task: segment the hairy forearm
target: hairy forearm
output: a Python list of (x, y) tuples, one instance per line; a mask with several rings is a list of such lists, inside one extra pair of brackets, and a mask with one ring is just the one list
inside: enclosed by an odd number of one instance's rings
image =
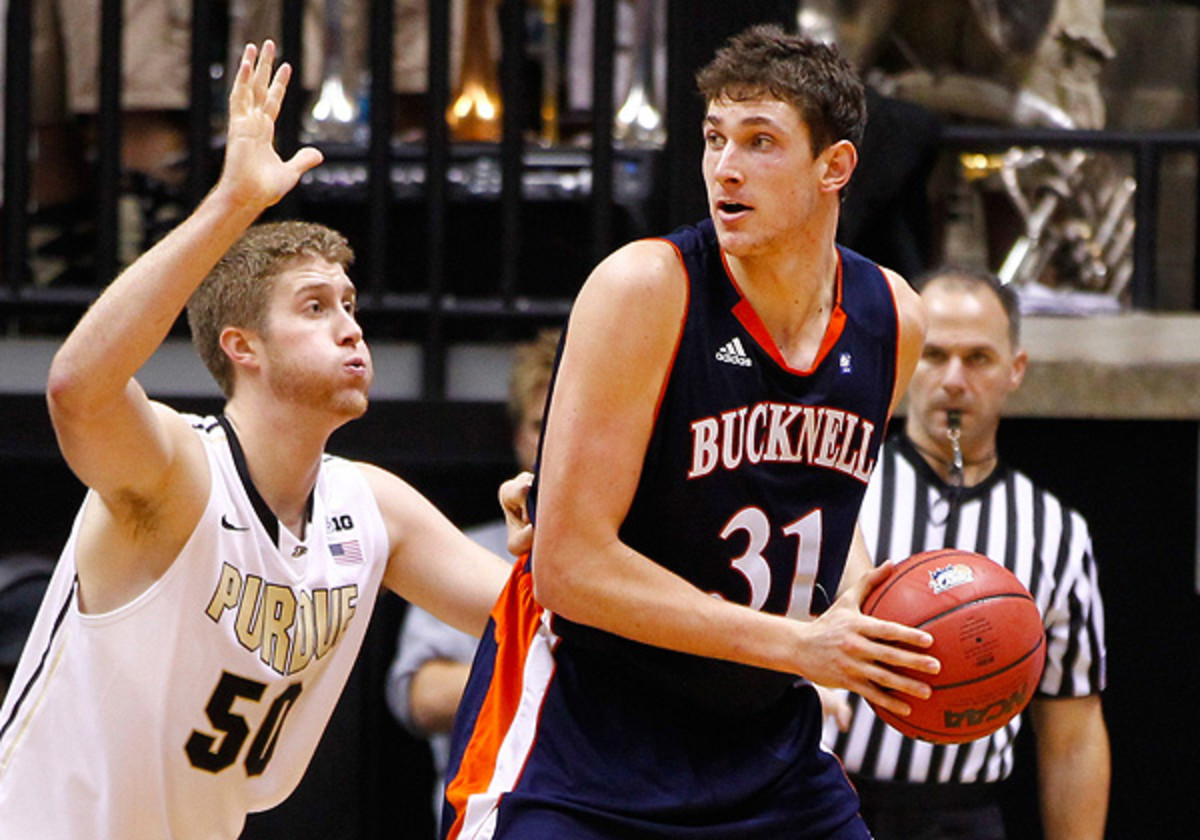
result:
[(1077, 769), (1070, 770), (1065, 767), (1042, 772), (1040, 786), (1041, 807), (1046, 840), (1101, 840), (1104, 836), (1108, 804), (1109, 776), (1106, 751), (1103, 757), (1082, 755), (1069, 763)]
[(736, 605), (704, 593), (679, 576), (615, 540), (604, 545), (567, 541), (560, 547), (541, 542), (535, 528), (534, 569), (535, 591), (538, 602), (553, 612), (578, 623), (589, 625), (644, 643), (691, 654), (784, 671), (795, 670), (795, 651), (804, 632), (797, 622)]
[(78, 323), (56, 355), (51, 368), (48, 390), (52, 405), (64, 410), (87, 410), (107, 398), (118, 396), (132, 377), (162, 343), (192, 293), (219, 258), (256, 217), (260, 209), (236, 205), (217, 190), (210, 194), (190, 217), (125, 270), (104, 292)]

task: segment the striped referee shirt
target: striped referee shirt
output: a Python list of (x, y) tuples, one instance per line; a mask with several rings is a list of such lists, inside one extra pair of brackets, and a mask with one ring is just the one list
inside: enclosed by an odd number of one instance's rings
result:
[[(1043, 697), (1077, 697), (1100, 693), (1106, 681), (1103, 609), (1087, 526), (1083, 518), (1023, 474), (1000, 463), (988, 478), (974, 487), (959, 489), (944, 483), (903, 434), (898, 432), (887, 440), (864, 499), (860, 520), (866, 544), (876, 563), (942, 547), (954, 547), (977, 552), (1005, 565), (1030, 590), (1043, 617), (1047, 636), (1047, 659), (1037, 694)], [(849, 773), (880, 781), (977, 783), (1001, 781), (1012, 772), (1014, 742), (1023, 714), (987, 738), (961, 745), (938, 745), (908, 738), (879, 720), (861, 697), (851, 694), (852, 726), (843, 734), (827, 719), (824, 732), (824, 743), (841, 757)]]

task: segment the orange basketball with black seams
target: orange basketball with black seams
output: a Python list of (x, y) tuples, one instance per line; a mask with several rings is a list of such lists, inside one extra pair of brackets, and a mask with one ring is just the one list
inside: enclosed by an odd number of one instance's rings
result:
[(907, 736), (937, 743), (960, 743), (977, 739), (996, 731), (1024, 709), (1037, 689), (1045, 659), (1046, 640), (1041, 615), (1031, 594), (1011, 572), (983, 555), (957, 549), (943, 549), (919, 553), (896, 564), (891, 574), (868, 594), (861, 609), (866, 614), (919, 628), (933, 635), (933, 646), (924, 652), (936, 657), (943, 665), (938, 675), (906, 673), (931, 685), (933, 692), (928, 700), (901, 695), (914, 711), (905, 719), (873, 705), (877, 716)]

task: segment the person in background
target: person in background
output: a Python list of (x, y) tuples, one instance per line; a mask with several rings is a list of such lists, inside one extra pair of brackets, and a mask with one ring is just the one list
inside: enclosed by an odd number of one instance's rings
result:
[[(440, 804), (449, 746), (449, 735), (478, 642), (478, 637), (461, 632), (414, 605), (408, 606), (399, 635), (396, 656), (387, 676), (386, 699), (393, 714), (413, 735), (429, 738), (435, 774), (435, 802)], [(561, 330), (544, 328), (535, 338), (516, 347), (509, 383), (508, 414), (512, 427), (513, 452), (520, 470), (534, 470), (546, 401)], [(509, 556), (507, 547), (508, 527), (502, 518), (466, 529), (465, 534), (500, 556)]]
[[(101, 4), (95, 0), (33, 0), (32, 82), (33, 86), (34, 165), (31, 184), (34, 207), (31, 234), (35, 280), (40, 284), (94, 284), (95, 202), (93, 167), (96, 154), (100, 92)], [(120, 127), (122, 215), (119, 256), (126, 265), (181, 220), (183, 214), (182, 191), (187, 153), (187, 115), (190, 75), (191, 3), (180, 0), (124, 0), (122, 7), (122, 62)]]
[[(1011, 570), (1032, 593), (1045, 620), (1048, 657), (1039, 689), (1027, 712), (1035, 734), (1042, 821), (1046, 840), (1101, 840), (1104, 835), (1110, 778), (1109, 743), (1100, 698), (1106, 679), (1104, 614), (1087, 524), (1080, 515), (999, 458), (997, 432), (1006, 398), (1021, 385), (1028, 359), (1020, 344), (1020, 315), (1015, 290), (988, 273), (945, 267), (928, 274), (919, 285), (928, 315), (927, 341), (909, 387), (904, 428), (887, 439), (866, 495), (860, 520), (867, 546), (877, 562), (948, 546), (982, 553)], [(862, 798), (864, 818), (878, 840), (1002, 840), (1006, 836), (1000, 806), (1000, 783), (1013, 772), (1014, 744), (1023, 716), (1019, 716), (990, 737), (961, 745), (936, 745), (907, 738), (880, 721), (861, 697), (853, 695), (826, 720), (825, 743), (841, 757)]]

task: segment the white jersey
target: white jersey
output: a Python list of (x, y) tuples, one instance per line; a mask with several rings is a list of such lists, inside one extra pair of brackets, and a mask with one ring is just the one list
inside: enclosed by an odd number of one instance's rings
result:
[(0, 833), (3, 840), (114, 840), (118, 838), (236, 838), (247, 812), (268, 809), (285, 799), (303, 776), (359, 651), (387, 562), (388, 540), (380, 510), (362, 472), (348, 461), (325, 455), (311, 500), (309, 526), (300, 540), (278, 522), (250, 482), (240, 448), (222, 418), (190, 418), (205, 444), (212, 477), (209, 501), (191, 537), (167, 572), (135, 600), (106, 614), (82, 614), (77, 606), (75, 554), (81, 516), (77, 518), (0, 712)]

